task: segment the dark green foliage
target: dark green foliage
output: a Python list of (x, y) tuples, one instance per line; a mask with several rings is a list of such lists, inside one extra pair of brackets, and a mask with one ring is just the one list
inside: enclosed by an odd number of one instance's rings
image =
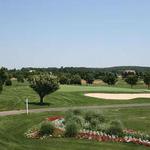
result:
[(69, 123), (67, 122), (72, 122), (76, 123), (76, 124), (78, 127), (78, 129), (81, 129), (83, 126), (85, 122), (85, 121), (82, 115), (81, 114), (81, 110), (80, 112), (78, 111), (73, 110), (75, 111), (73, 111), (69, 110), (71, 111), (67, 111), (65, 117), (65, 124)]
[(82, 115), (83, 114), (82, 110), (78, 109), (74, 109), (76, 110), (73, 110), (73, 114), (76, 115)]
[(3, 88), (3, 86), (1, 82), (0, 83), (0, 94), (2, 92)]
[(98, 129), (100, 125), (101, 124), (105, 122), (105, 117), (101, 114), (93, 111), (89, 111), (85, 113), (85, 120), (87, 124), (87, 126), (85, 128), (92, 130), (98, 130)]
[(66, 137), (73, 137), (77, 136), (78, 132), (78, 126), (75, 122), (71, 121), (68, 121), (66, 125), (65, 134)]
[(23, 83), (24, 81), (24, 76), (20, 74), (19, 73), (16, 77), (18, 82), (19, 82)]
[(144, 82), (148, 87), (149, 89), (150, 87), (150, 73), (148, 72), (146, 73), (145, 73), (143, 78)]
[(105, 121), (105, 117), (101, 114), (97, 112), (91, 111), (87, 111), (85, 114), (85, 120), (89, 122), (92, 122), (93, 119), (97, 119), (98, 121), (102, 123), (103, 122)]
[(138, 81), (138, 77), (135, 75), (130, 75), (126, 77), (125, 80), (127, 83), (131, 85), (131, 89), (133, 86), (134, 85), (136, 85)]
[(40, 103), (43, 104), (43, 98), (47, 95), (54, 92), (58, 89), (59, 89), (59, 85), (57, 77), (49, 74), (40, 74), (42, 75), (38, 75), (32, 76), (34, 77), (30, 79), (30, 86), (33, 90), (39, 94), (40, 98)]
[(12, 81), (9, 79), (8, 78), (5, 82), (6, 87), (7, 86), (11, 86), (12, 85)]
[(2, 85), (3, 85), (8, 78), (8, 76), (7, 69), (2, 67), (0, 70), (0, 81)]
[(62, 75), (61, 76), (59, 79), (60, 84), (70, 84), (70, 79), (64, 74)]
[(107, 130), (106, 132), (111, 135), (115, 135), (122, 136), (123, 134), (123, 127), (120, 121), (112, 121), (110, 124), (110, 126)]
[(111, 73), (106, 73), (108, 74), (104, 74), (106, 75), (102, 78), (103, 82), (107, 83), (109, 85), (115, 85), (117, 81), (117, 76), (115, 74)]
[(87, 73), (85, 76), (84, 81), (85, 79), (88, 84), (92, 84), (94, 80), (94, 74), (90, 73)]
[(46, 121), (42, 123), (40, 129), (40, 134), (43, 135), (52, 135), (54, 131), (55, 127), (54, 126), (51, 122)]
[(70, 84), (71, 83), (72, 84), (76, 84), (81, 85), (81, 78), (77, 73), (75, 76), (74, 74), (71, 78)]

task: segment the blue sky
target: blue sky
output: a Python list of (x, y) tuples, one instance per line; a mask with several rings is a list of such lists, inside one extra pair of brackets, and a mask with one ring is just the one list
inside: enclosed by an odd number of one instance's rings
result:
[(150, 1), (148, 0), (12, 0), (0, 0), (0, 66), (4, 66), (9, 68), (33, 67), (49, 67), (72, 66), (98, 67), (102, 67), (126, 65), (131, 65), (150, 66)]

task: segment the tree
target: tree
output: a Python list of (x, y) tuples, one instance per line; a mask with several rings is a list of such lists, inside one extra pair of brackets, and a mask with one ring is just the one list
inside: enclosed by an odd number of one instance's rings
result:
[(0, 83), (0, 94), (2, 92), (3, 88), (3, 86), (1, 82)]
[(86, 74), (84, 79), (85, 79), (88, 84), (92, 84), (94, 80), (94, 75), (91, 73), (87, 73), (89, 74)]
[(143, 78), (144, 82), (148, 87), (149, 90), (150, 86), (150, 73), (145, 73)]
[(62, 74), (59, 79), (60, 84), (69, 84), (69, 82), (70, 82), (68, 77), (66, 76), (68, 75)]
[(115, 85), (117, 81), (117, 76), (115, 74), (111, 73), (106, 73), (108, 74), (104, 74), (106, 75), (102, 78), (103, 82), (107, 83), (109, 85)]
[(30, 80), (30, 87), (39, 95), (40, 99), (40, 102), (41, 106), (43, 104), (43, 100), (45, 96), (56, 91), (58, 88), (59, 90), (59, 85), (57, 77), (51, 74), (40, 74), (42, 75), (37, 75), (33, 76)]
[(18, 82), (19, 82), (23, 83), (24, 81), (24, 76), (20, 74), (19, 73), (16, 77)]
[(125, 82), (126, 82), (131, 85), (131, 89), (133, 86), (134, 85), (136, 85), (138, 81), (138, 77), (135, 75), (130, 75), (125, 78)]
[(7, 86), (11, 86), (12, 85), (12, 81), (9, 79), (8, 78), (5, 82), (6, 87)]
[(72, 84), (77, 84), (81, 85), (81, 77), (77, 74), (75, 75), (73, 75), (70, 82)]
[(8, 78), (8, 76), (7, 69), (2, 67), (0, 70), (0, 81), (2, 85), (3, 85)]

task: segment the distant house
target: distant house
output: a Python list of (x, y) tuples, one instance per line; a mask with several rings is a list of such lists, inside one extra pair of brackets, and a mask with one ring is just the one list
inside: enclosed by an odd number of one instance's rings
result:
[(122, 73), (122, 77), (124, 78), (128, 76), (129, 75), (136, 75), (136, 71), (134, 70), (124, 70)]
[(125, 70), (124, 73), (127, 74), (136, 74), (136, 71), (134, 70)]
[(30, 73), (35, 72), (35, 70), (29, 70)]

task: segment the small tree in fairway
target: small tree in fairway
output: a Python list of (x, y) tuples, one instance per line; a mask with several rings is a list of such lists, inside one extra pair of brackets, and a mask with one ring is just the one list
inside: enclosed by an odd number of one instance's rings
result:
[(8, 78), (8, 76), (7, 69), (2, 67), (1, 69), (0, 67), (0, 81), (2, 85), (3, 85)]
[(43, 100), (45, 96), (56, 91), (58, 88), (59, 90), (59, 85), (57, 77), (49, 74), (40, 74), (42, 75), (37, 75), (33, 76), (30, 80), (30, 86), (37, 94), (38, 92), (38, 94), (40, 98), (40, 102), (41, 106), (43, 104)]
[(1, 93), (3, 89), (3, 86), (0, 80), (0, 93)]
[(150, 73), (146, 73), (143, 78), (144, 82), (148, 87), (149, 90), (150, 86)]
[(136, 85), (138, 81), (138, 77), (135, 75), (130, 75), (126, 77), (125, 80), (127, 83), (131, 85), (131, 89), (133, 86), (134, 85)]
[(111, 73), (108, 73), (102, 78), (103, 82), (107, 83), (109, 85), (115, 85), (117, 81), (117, 76), (115, 74)]
[(88, 73), (85, 77), (84, 79), (85, 79), (88, 84), (92, 84), (94, 80), (94, 75), (92, 73)]

